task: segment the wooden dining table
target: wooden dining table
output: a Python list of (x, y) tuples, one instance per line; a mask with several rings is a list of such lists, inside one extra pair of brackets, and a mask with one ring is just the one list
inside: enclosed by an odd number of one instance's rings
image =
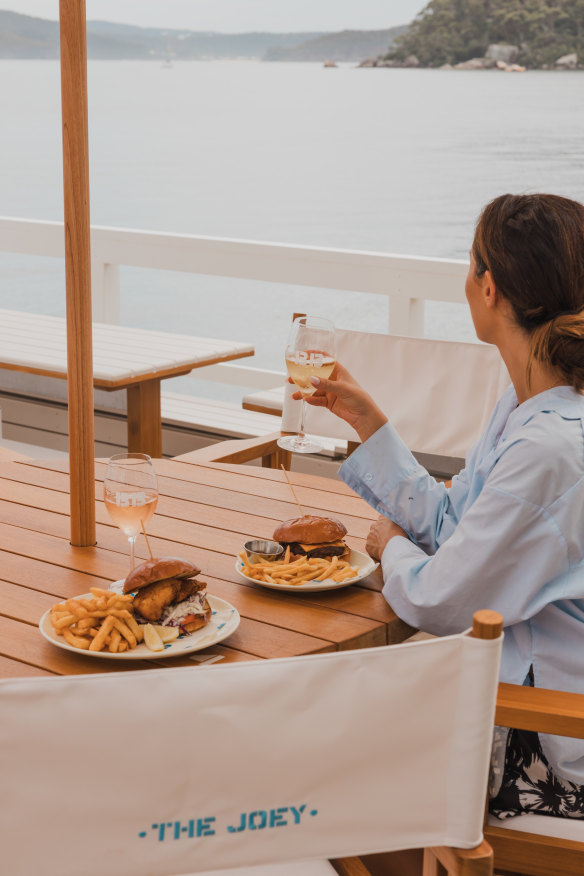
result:
[[(276, 524), (299, 513), (283, 472), (266, 468), (155, 459), (160, 495), (157, 510), (147, 529), (153, 555), (183, 556), (201, 568), (209, 593), (231, 603), (242, 617), (238, 628), (226, 640), (203, 651), (167, 659), (133, 660), (99, 659), (59, 648), (41, 636), (38, 626), (41, 616), (57, 601), (87, 593), (92, 586), (105, 588), (129, 572), (128, 539), (110, 520), (102, 499), (106, 460), (95, 461), (97, 544), (91, 547), (72, 547), (70, 541), (68, 460), (24, 460), (0, 463), (0, 677), (68, 675), (179, 666), (198, 666), (204, 660), (219, 662), (285, 657), (380, 645), (402, 641), (413, 631), (393, 613), (381, 593), (382, 581), (379, 569), (354, 585), (325, 592), (280, 592), (242, 579), (235, 570), (235, 558), (248, 538), (271, 537)], [(363, 551), (374, 511), (339, 480), (294, 473), (290, 475), (299, 502), (306, 513), (333, 514), (344, 522), (348, 531), (346, 540), (352, 548)], [(137, 560), (149, 559), (147, 541), (140, 535), (136, 547)]]

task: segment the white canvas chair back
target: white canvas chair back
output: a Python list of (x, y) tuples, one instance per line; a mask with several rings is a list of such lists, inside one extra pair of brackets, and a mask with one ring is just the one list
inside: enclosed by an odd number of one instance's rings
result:
[[(507, 371), (497, 349), (491, 345), (338, 330), (338, 359), (377, 402), (412, 452), (463, 459), (486, 426), (494, 405), (510, 381)], [(357, 433), (347, 424), (326, 410), (308, 406), (304, 430), (311, 434), (358, 441)], [(286, 384), (282, 431), (298, 431), (301, 404), (289, 398), (295, 387)]]
[(468, 848), (480, 843), (501, 642), (462, 635), (413, 644), (217, 667), (180, 668), (43, 679), (7, 679), (0, 682), (0, 773), (2, 777), (0, 841), (4, 871), (12, 876), (164, 876), (303, 859), (323, 859), (376, 851), (448, 844)]

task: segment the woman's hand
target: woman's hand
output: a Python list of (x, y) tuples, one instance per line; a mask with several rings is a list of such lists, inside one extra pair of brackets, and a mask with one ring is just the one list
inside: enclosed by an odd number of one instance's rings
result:
[(366, 549), (368, 554), (375, 560), (380, 560), (386, 546), (392, 537), (399, 536), (410, 538), (405, 531), (393, 521), (386, 517), (381, 515), (371, 526), (366, 542)]
[[(305, 401), (310, 405), (325, 407), (333, 413), (351, 425), (357, 432), (362, 442), (365, 441), (387, 422), (387, 417), (377, 406), (373, 400), (355, 380), (344, 367), (337, 363), (329, 379), (312, 378), (312, 383), (318, 387), (312, 396), (305, 397)], [(301, 392), (295, 392), (292, 397), (296, 399), (302, 398)]]

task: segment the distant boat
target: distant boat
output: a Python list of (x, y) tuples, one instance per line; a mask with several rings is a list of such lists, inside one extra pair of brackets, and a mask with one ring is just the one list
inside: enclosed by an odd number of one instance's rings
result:
[(335, 68), (338, 66), (337, 65), (334, 61), (330, 60), (326, 60), (323, 66), (326, 68)]
[(170, 39), (167, 38), (166, 45), (166, 49), (163, 54), (163, 59), (162, 68), (173, 68), (173, 60), (176, 56), (174, 51), (172, 50), (171, 43)]

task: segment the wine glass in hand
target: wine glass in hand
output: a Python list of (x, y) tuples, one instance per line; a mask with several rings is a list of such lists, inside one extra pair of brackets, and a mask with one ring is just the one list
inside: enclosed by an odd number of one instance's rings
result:
[(298, 435), (280, 438), (277, 443), (280, 447), (294, 452), (311, 453), (320, 451), (323, 447), (315, 441), (306, 437), (304, 433), (304, 422), (306, 407), (305, 398), (313, 394), (317, 388), (311, 382), (311, 376), (328, 378), (334, 369), (336, 361), (336, 338), (335, 327), (329, 320), (318, 317), (303, 316), (295, 319), (292, 326), (286, 349), (286, 364), (289, 375), (296, 385), (302, 396), (301, 421)]
[(127, 535), (130, 545), (131, 568), (134, 569), (134, 547), (137, 536), (154, 514), (158, 499), (157, 477), (151, 459), (148, 455), (139, 453), (119, 453), (109, 459), (104, 481), (104, 502), (112, 520)]

